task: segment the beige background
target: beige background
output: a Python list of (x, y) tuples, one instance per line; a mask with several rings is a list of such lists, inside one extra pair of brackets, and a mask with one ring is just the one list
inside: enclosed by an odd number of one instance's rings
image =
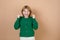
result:
[(58, 0), (0, 0), (0, 40), (19, 40), (19, 30), (14, 30), (14, 27), (13, 26), (18, 14), (19, 14), (18, 11), (18, 10), (21, 11), (21, 9), (25, 4), (26, 6), (26, 4), (30, 6), (33, 12), (36, 16), (37, 20), (39, 24), (39, 29), (35, 31), (36, 33), (35, 34), (36, 40), (58, 40), (59, 36), (59, 27), (58, 29), (59, 25), (58, 21), (59, 23), (58, 18), (59, 20), (58, 15)]

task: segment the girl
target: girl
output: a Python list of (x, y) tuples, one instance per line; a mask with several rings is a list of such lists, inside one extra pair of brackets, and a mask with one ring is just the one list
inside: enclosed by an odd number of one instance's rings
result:
[(35, 15), (31, 16), (32, 11), (31, 11), (30, 7), (26, 5), (27, 6), (24, 6), (21, 12), (23, 16), (18, 15), (17, 19), (14, 24), (15, 31), (16, 30), (20, 28), (20, 32), (19, 37), (20, 35), (20, 40), (35, 40), (34, 34), (36, 33), (33, 31), (38, 29), (38, 24), (35, 18)]

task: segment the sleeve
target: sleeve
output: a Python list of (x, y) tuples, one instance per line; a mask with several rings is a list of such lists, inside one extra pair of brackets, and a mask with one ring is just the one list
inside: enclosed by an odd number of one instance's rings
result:
[(37, 30), (38, 28), (38, 23), (34, 17), (33, 19), (33, 29)]
[(20, 18), (17, 18), (14, 24), (14, 28), (15, 30), (19, 29), (20, 25)]

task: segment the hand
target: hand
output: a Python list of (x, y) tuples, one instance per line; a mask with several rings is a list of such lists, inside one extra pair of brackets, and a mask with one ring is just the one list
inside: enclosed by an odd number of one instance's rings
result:
[(18, 12), (19, 14), (18, 13), (17, 18), (21, 17), (22, 16), (24, 15), (20, 14), (19, 10)]
[(35, 15), (33, 13), (32, 17), (35, 18)]
[(18, 14), (17, 17), (18, 18), (21, 16)]

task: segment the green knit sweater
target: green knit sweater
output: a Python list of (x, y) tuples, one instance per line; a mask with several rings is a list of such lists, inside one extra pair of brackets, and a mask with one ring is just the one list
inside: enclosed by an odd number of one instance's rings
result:
[(30, 17), (28, 18), (21, 17), (17, 18), (17, 19), (14, 24), (14, 29), (16, 30), (20, 28), (20, 31), (19, 36), (22, 37), (29, 37), (34, 36), (35, 32), (33, 31), (38, 29), (38, 24), (35, 18)]

